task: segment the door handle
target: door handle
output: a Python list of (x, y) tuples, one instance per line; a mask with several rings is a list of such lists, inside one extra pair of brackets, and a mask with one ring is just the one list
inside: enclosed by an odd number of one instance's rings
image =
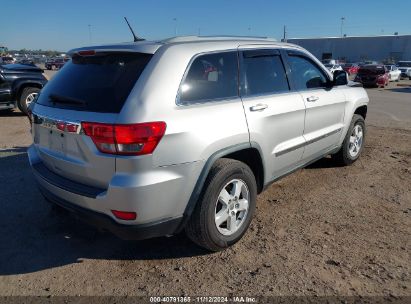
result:
[(266, 109), (267, 107), (268, 109), (268, 105), (266, 104), (258, 104), (250, 107), (250, 111), (262, 111)]
[(314, 102), (320, 99), (318, 98), (320, 97), (314, 96), (309, 96), (311, 97), (307, 97), (307, 101), (310, 102)]

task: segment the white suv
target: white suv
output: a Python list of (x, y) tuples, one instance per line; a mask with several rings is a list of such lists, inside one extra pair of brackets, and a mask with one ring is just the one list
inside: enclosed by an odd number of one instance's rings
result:
[(411, 81), (411, 61), (399, 61), (397, 64), (398, 68), (401, 72), (401, 77), (407, 78), (405, 77), (408, 77)]
[(354, 83), (348, 85), (345, 71), (329, 72), (317, 59), (301, 47), (261, 38), (215, 37), (179, 37), (168, 40), (88, 47), (69, 51), (72, 58), (44, 88), (31, 108), (33, 143), (28, 152), (31, 165), (41, 190), (47, 199), (72, 211), (89, 222), (104, 228), (126, 239), (140, 239), (174, 234), (184, 230), (194, 242), (210, 250), (220, 250), (237, 242), (246, 231), (252, 219), (256, 204), (256, 196), (274, 181), (331, 153), (340, 164), (352, 164), (360, 155), (364, 142), (368, 96), (363, 88)]

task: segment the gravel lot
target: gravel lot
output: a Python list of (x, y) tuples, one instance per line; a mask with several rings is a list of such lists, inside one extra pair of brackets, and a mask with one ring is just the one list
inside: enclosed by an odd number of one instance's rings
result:
[(18, 112), (0, 115), (0, 266), (0, 295), (34, 295), (38, 296), (109, 295), (148, 296), (170, 295), (314, 296), (382, 296), (383, 301), (411, 296), (411, 88), (401, 87), (392, 84), (386, 89), (369, 89), (370, 103), (367, 124), (368, 130), (365, 149), (360, 160), (350, 167), (337, 168), (326, 158), (275, 183), (258, 198), (256, 216), (248, 232), (240, 243), (224, 252), (209, 254), (191, 244), (184, 235), (137, 242), (126, 242), (102, 233), (50, 208), (37, 189), (30, 171), (25, 151), (30, 142), (28, 119)]

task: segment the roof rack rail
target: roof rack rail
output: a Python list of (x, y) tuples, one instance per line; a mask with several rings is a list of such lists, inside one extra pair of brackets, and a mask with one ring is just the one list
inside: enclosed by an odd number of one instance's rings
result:
[(192, 42), (199, 41), (214, 41), (223, 40), (221, 41), (228, 40), (245, 40), (243, 41), (252, 40), (262, 40), (274, 42), (278, 40), (269, 37), (253, 36), (246, 36), (224, 35), (217, 35), (215, 36), (179, 36), (166, 39), (165, 39), (160, 42), (167, 43), (187, 42), (194, 41)]

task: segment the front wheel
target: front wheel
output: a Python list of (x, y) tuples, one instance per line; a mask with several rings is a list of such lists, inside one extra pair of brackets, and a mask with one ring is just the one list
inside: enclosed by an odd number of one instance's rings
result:
[(40, 91), (40, 89), (35, 87), (27, 87), (23, 89), (22, 93), (18, 102), (18, 107), (20, 110), (22, 112), (26, 114), (27, 114), (27, 110), (31, 103), (33, 102)]
[(336, 154), (332, 155), (333, 159), (338, 163), (342, 165), (349, 165), (355, 162), (359, 157), (363, 149), (364, 145), (366, 131), (364, 118), (358, 114), (354, 114), (349, 128), (340, 150)]
[(196, 244), (210, 251), (218, 251), (226, 248), (234, 244), (240, 240), (250, 225), (254, 212), (256, 203), (257, 189), (256, 181), (253, 173), (249, 167), (242, 162), (235, 160), (222, 158), (216, 161), (211, 169), (206, 181), (200, 198), (185, 228), (187, 236)]

